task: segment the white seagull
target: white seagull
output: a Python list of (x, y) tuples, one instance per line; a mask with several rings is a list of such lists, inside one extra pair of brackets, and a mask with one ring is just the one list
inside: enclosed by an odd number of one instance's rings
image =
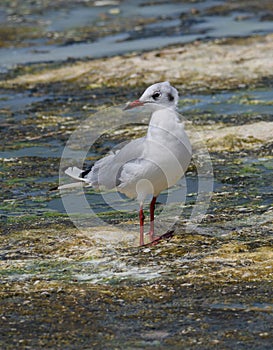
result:
[[(180, 178), (184, 175), (189, 165), (192, 154), (192, 150), (190, 142), (187, 135), (184, 130), (184, 125), (179, 121), (176, 109), (178, 98), (178, 91), (166, 81), (151, 85), (145, 91), (138, 100), (128, 103), (124, 110), (150, 105), (152, 113), (146, 136), (131, 141), (119, 150), (110, 153), (96, 162), (91, 169), (86, 170), (82, 170), (76, 167), (70, 167), (64, 172), (74, 179), (85, 182), (86, 185), (96, 188), (115, 189), (124, 194), (130, 198), (137, 198), (140, 206), (139, 214), (140, 226), (140, 245), (144, 245), (144, 218), (143, 207), (146, 196), (153, 196), (150, 205), (150, 225), (149, 236), (151, 243), (156, 241), (160, 238), (155, 238), (154, 225), (154, 211), (157, 196), (166, 189), (176, 184)], [(60, 189), (70, 187), (69, 185), (64, 185), (59, 187)]]

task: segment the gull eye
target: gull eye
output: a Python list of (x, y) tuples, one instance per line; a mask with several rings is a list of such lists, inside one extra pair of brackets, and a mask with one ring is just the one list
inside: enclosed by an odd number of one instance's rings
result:
[(160, 92), (155, 92), (152, 96), (152, 97), (154, 100), (158, 100), (160, 98), (161, 94)]

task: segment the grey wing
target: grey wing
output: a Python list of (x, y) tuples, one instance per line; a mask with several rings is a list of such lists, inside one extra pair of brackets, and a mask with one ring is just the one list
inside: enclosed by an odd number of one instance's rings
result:
[(144, 146), (145, 137), (144, 137), (131, 141), (124, 146), (120, 149), (116, 149), (110, 153), (106, 156), (96, 162), (86, 177), (93, 187), (97, 187), (101, 186), (107, 189), (112, 189), (119, 185), (120, 181), (119, 178), (124, 165), (125, 164), (130, 161), (141, 157), (143, 152)]

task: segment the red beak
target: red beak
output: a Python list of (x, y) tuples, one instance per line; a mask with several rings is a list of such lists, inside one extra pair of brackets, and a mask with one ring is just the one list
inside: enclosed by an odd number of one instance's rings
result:
[(136, 101), (130, 102), (125, 106), (123, 110), (126, 110), (141, 106), (145, 105), (144, 104), (144, 103), (138, 100), (134, 100)]

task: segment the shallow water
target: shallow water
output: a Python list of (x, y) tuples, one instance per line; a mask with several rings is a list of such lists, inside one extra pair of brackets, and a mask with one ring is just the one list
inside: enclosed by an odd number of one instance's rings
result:
[[(37, 22), (37, 27), (44, 32), (43, 39), (31, 41), (27, 47), (18, 47), (0, 48), (0, 71), (5, 72), (16, 65), (43, 62), (63, 61), (69, 58), (96, 58), (121, 54), (137, 51), (149, 50), (173, 44), (183, 43), (210, 38), (220, 38), (232, 36), (245, 36), (268, 33), (273, 31), (272, 21), (268, 20), (260, 21), (261, 12), (254, 13), (232, 11), (224, 16), (211, 14), (206, 16), (207, 11), (214, 6), (223, 4), (224, 1), (205, 0), (198, 3), (161, 3), (152, 6), (149, 2), (137, 1), (122, 2), (117, 6), (94, 6), (88, 7), (84, 6), (70, 7), (65, 9), (43, 10), (39, 16), (35, 14), (31, 20), (31, 14), (27, 17), (26, 22)], [(74, 40), (72, 35), (71, 39), (64, 39), (57, 45), (48, 43), (47, 35), (61, 37), (60, 33), (71, 31), (80, 38)], [(117, 24), (116, 19), (126, 23), (126, 19), (131, 17), (136, 20), (136, 27), (129, 30), (125, 23), (124, 28), (116, 29), (117, 33), (111, 33)], [(86, 27), (95, 27), (97, 35), (81, 39)], [(111, 14), (112, 9), (118, 9), (117, 14)], [(154, 23), (145, 23), (149, 18)], [(102, 26), (102, 33), (98, 30)], [(7, 16), (4, 22), (8, 22)], [(5, 6), (2, 11), (5, 12)]]
[[(4, 160), (3, 164), (9, 171), (9, 164), (13, 164), (21, 160), (25, 162), (28, 158), (31, 167), (35, 166), (35, 162), (44, 159), (45, 164), (54, 159), (55, 168), (50, 167), (44, 172), (44, 164), (37, 177), (37, 169), (18, 181), (11, 180), (12, 192), (17, 193), (17, 197), (14, 203), (13, 210), (10, 212), (10, 194), (5, 198), (5, 202), (0, 209), (0, 213), (8, 217), (25, 213), (34, 214), (41, 211), (39, 203), (41, 197), (45, 197), (45, 191), (53, 187), (56, 182), (60, 156), (65, 157), (67, 164), (71, 163), (70, 159), (80, 159), (85, 156), (85, 151), (72, 149), (67, 154), (63, 154), (64, 142), (58, 138), (58, 133), (51, 136), (31, 141), (18, 141), (10, 137), (0, 151), (0, 156)], [(272, 89), (261, 89), (257, 90), (248, 90), (233, 92), (224, 92), (211, 95), (207, 94), (192, 94), (181, 97), (178, 111), (189, 121), (201, 125), (205, 123), (221, 123), (225, 125), (240, 125), (253, 120), (265, 120), (272, 121), (271, 111), (272, 107)], [(40, 108), (40, 103), (43, 103), (43, 97), (30, 97), (21, 93), (10, 98), (12, 102), (18, 95), (18, 104), (9, 108), (13, 114), (9, 117), (9, 121), (13, 127), (13, 133), (33, 133), (31, 119), (29, 122), (30, 111)], [(130, 213), (135, 213), (138, 207), (137, 202), (119, 198), (108, 200), (105, 194), (91, 192), (86, 194), (86, 199), (95, 213), (112, 212), (113, 208), (122, 210), (126, 206)], [(196, 174), (188, 174), (186, 187), (182, 180), (180, 185), (174, 188), (171, 198), (173, 202), (189, 202), (196, 198), (198, 183), (198, 178)], [(66, 213), (61, 199), (54, 192), (47, 194), (42, 203), (43, 211), (52, 211), (58, 213)], [(90, 149), (87, 154), (87, 158), (94, 159), (101, 157), (101, 152), (105, 153), (121, 139), (115, 137), (111, 140), (108, 136), (98, 149)], [(253, 172), (260, 161), (263, 168), (264, 161), (254, 157), (245, 157), (244, 163), (253, 164)], [(214, 178), (214, 190), (218, 192), (224, 191), (227, 185)], [(163, 192), (158, 199), (159, 203), (166, 203), (169, 194)], [(30, 193), (29, 189), (38, 180), (40, 188)], [(69, 208), (76, 213), (79, 205), (76, 203)], [(23, 128), (16, 122), (26, 120), (26, 126)], [(48, 170), (53, 171), (53, 176), (48, 178)], [(59, 117), (65, 122), (66, 113)], [(270, 193), (271, 189), (270, 184), (265, 187)], [(269, 170), (262, 168), (262, 173)], [(69, 201), (75, 201), (74, 196)], [(89, 111), (82, 114), (89, 115)], [(66, 112), (71, 116), (71, 111)], [(45, 95), (46, 100), (51, 101)], [(21, 199), (17, 198), (20, 193)], [(6, 103), (5, 108), (9, 109)], [(44, 131), (40, 131), (42, 136)], [(111, 193), (107, 197), (111, 198)]]
[[(247, 90), (232, 92), (226, 92), (216, 93), (212, 95), (193, 94), (184, 97), (186, 101), (181, 100), (183, 106), (180, 107), (180, 113), (187, 115), (187, 112), (194, 113), (209, 113), (216, 114), (220, 120), (221, 117), (218, 115), (226, 116), (245, 113), (254, 114), (260, 113), (263, 114), (270, 114), (272, 111), (272, 89), (262, 89), (256, 90), (250, 89), (252, 90)], [(187, 98), (189, 98), (189, 106), (187, 106)], [(240, 118), (238, 115), (238, 125), (240, 122)]]

